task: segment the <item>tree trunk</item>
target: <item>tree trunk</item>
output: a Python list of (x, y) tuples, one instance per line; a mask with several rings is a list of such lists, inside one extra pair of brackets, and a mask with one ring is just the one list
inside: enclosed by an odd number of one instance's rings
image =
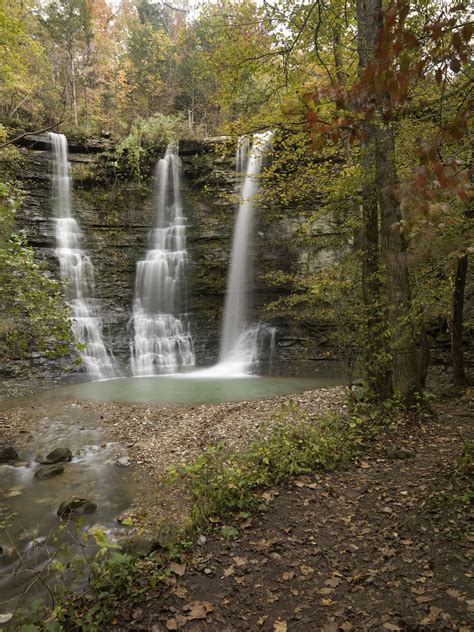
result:
[[(419, 364), (410, 315), (410, 290), (408, 269), (404, 239), (396, 226), (401, 221), (401, 210), (392, 192), (397, 182), (395, 163), (393, 131), (390, 126), (384, 123), (379, 111), (370, 123), (363, 124), (366, 137), (362, 150), (363, 154), (370, 151), (374, 176), (373, 183), (380, 213), (381, 255), (383, 261), (388, 303), (388, 315), (391, 362), (391, 385), (378, 393), (383, 400), (393, 390), (400, 392), (405, 402), (410, 403), (415, 395), (421, 388), (418, 370)], [(364, 70), (374, 58), (378, 45), (382, 24), (382, 0), (357, 0), (357, 22), (360, 71)], [(364, 218), (364, 229), (366, 240), (366, 258), (376, 256), (369, 251), (376, 248), (374, 229), (376, 221), (372, 218), (367, 225)], [(384, 331), (380, 329), (380, 323), (386, 322), (383, 318), (376, 323), (371, 342), (378, 338), (383, 340)], [(367, 177), (365, 166), (362, 161), (363, 176)], [(383, 309), (379, 299), (378, 303), (379, 311)], [(371, 263), (365, 260), (365, 268)], [(370, 337), (372, 332), (368, 320)], [(376, 210), (371, 210), (373, 216)]]
[(333, 53), (336, 73), (336, 77), (340, 86), (343, 87), (345, 84), (345, 74), (343, 68), (341, 49), (340, 40), (340, 32), (338, 27), (333, 29), (332, 37)]
[[(378, 203), (375, 181), (375, 145), (373, 124), (367, 122), (363, 125), (365, 139), (362, 144), (360, 161), (363, 180), (361, 193), (362, 205), (362, 273), (363, 295), (366, 312), (367, 329), (364, 344), (364, 362), (369, 386), (378, 399), (383, 401), (391, 397), (393, 393), (387, 345), (387, 335), (386, 309), (384, 304), (382, 276), (380, 257)], [(378, 40), (378, 22), (381, 6), (380, 0), (357, 0), (359, 63), (359, 71), (362, 73), (369, 63), (375, 52)]]
[(73, 58), (71, 56), (71, 65), (70, 69), (71, 75), (71, 87), (72, 101), (73, 113), (74, 123), (76, 127), (78, 125), (77, 102), (76, 85), (75, 66)]
[(425, 388), (430, 364), (431, 349), (430, 348), (430, 340), (428, 336), (424, 321), (421, 325), (420, 340), (419, 367), (420, 380), (422, 388)]
[(452, 303), (451, 343), (451, 348), (453, 371), (453, 382), (456, 388), (464, 388), (468, 385), (465, 372), (463, 353), (463, 343), (462, 339), (463, 331), (463, 323), (464, 301), (465, 288), (468, 266), (468, 255), (466, 254), (459, 259), (457, 264)]
[(390, 125), (380, 123), (375, 127), (376, 165), (376, 182), (377, 194), (381, 211), (381, 238), (382, 256), (386, 271), (392, 363), (393, 387), (395, 391), (399, 392), (406, 403), (410, 404), (421, 390), (421, 383), (418, 358), (419, 352), (414, 329), (411, 311), (411, 302), (410, 283), (405, 240), (399, 228), (402, 217), (399, 205), (394, 196), (394, 189), (397, 184), (395, 161), (395, 152), (393, 131)]
[(364, 343), (364, 360), (367, 378), (371, 390), (379, 400), (383, 401), (391, 397), (393, 393), (391, 375), (389, 363), (390, 358), (387, 347), (387, 323), (379, 248), (379, 230), (378, 205), (375, 184), (375, 166), (373, 162), (373, 147), (365, 142), (361, 154), (361, 166), (364, 179), (361, 193), (362, 201), (362, 274), (363, 294), (367, 326)]

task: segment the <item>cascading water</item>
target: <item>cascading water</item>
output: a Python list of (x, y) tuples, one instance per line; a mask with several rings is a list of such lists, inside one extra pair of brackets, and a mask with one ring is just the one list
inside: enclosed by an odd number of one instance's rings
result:
[(237, 214), (234, 230), (230, 268), (228, 276), (219, 362), (216, 368), (222, 374), (244, 374), (258, 362), (262, 336), (266, 336), (269, 330), (263, 325), (248, 326), (248, 298), (249, 248), (252, 234), (254, 210), (254, 199), (259, 187), (258, 178), (262, 168), (263, 160), (272, 138), (272, 132), (254, 134), (251, 146), (248, 137), (241, 138), (238, 143), (236, 165), (238, 174), (246, 173), (238, 188), (242, 198)]
[(81, 345), (80, 354), (87, 372), (93, 379), (103, 379), (116, 377), (118, 372), (114, 358), (108, 351), (104, 343), (102, 333), (102, 323), (97, 304), (93, 298), (94, 290), (94, 270), (91, 260), (81, 248), (82, 233), (77, 222), (72, 216), (72, 188), (68, 155), (67, 139), (63, 134), (49, 133), (53, 151), (53, 203), (56, 225), (56, 253), (60, 266), (60, 273), (64, 288), (65, 298), (70, 308), (73, 334), (76, 341)]
[(188, 257), (186, 249), (186, 219), (183, 214), (180, 187), (180, 171), (181, 165), (176, 145), (172, 144), (167, 147), (164, 158), (158, 161), (155, 169), (154, 182), (154, 201), (156, 209), (156, 225), (150, 240), (151, 246), (144, 259), (137, 264), (133, 312), (134, 340), (131, 350), (131, 366), (134, 375), (151, 375), (159, 373), (172, 373), (182, 368), (192, 368), (195, 363), (192, 337), (180, 314), (184, 300), (185, 288), (185, 274)]

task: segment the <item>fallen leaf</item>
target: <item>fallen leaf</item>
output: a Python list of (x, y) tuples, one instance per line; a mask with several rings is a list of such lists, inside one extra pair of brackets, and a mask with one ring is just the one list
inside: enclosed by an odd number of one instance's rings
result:
[(421, 603), (426, 603), (431, 601), (435, 598), (431, 596), (419, 596), (416, 598), (416, 602), (420, 604)]
[(332, 599), (328, 598), (326, 599), (322, 598), (324, 599), (321, 599), (321, 604), (324, 606), (329, 606), (333, 604), (334, 603)]
[(436, 606), (431, 606), (428, 614), (425, 618), (421, 620), (420, 624), (423, 625), (430, 625), (434, 623), (437, 619), (442, 611), (441, 608), (435, 607)]
[(187, 591), (185, 587), (183, 586), (177, 586), (173, 588), (172, 593), (176, 596), (181, 599), (185, 599), (187, 596)]
[(271, 591), (267, 590), (267, 603), (271, 604), (279, 600), (279, 596), (278, 595), (274, 595)]
[(186, 565), (184, 564), (179, 564), (175, 562), (172, 562), (169, 567), (170, 571), (179, 576), (185, 575), (184, 574), (186, 570)]
[(236, 565), (240, 567), (243, 566), (245, 566), (248, 562), (249, 561), (245, 558), (237, 556), (236, 556), (232, 558)]
[(299, 567), (300, 569), (302, 574), (305, 575), (309, 575), (314, 573), (316, 571), (315, 570), (312, 566), (303, 564)]
[(383, 624), (383, 628), (393, 631), (400, 631), (402, 628), (394, 624), (388, 622)]
[(338, 586), (341, 582), (342, 580), (339, 578), (334, 576), (334, 577), (331, 578), (325, 581), (325, 585), (328, 586), (330, 586), (334, 588)]
[(171, 618), (166, 621), (166, 628), (171, 631), (178, 630), (178, 624), (176, 619), (175, 618)]
[(295, 574), (295, 572), (293, 571), (288, 571), (284, 572), (281, 579), (283, 580), (281, 581), (288, 581), (294, 578)]
[(196, 602), (189, 604), (186, 610), (189, 610), (189, 614), (187, 617), (189, 621), (200, 619), (205, 619), (209, 613), (215, 609), (212, 604), (208, 602)]
[(455, 589), (449, 589), (445, 591), (449, 596), (460, 601), (464, 601), (464, 598), (461, 592)]
[(329, 587), (324, 587), (326, 588), (321, 588), (319, 591), (319, 593), (324, 595), (328, 595), (334, 592), (334, 589)]
[(223, 575), (224, 577), (228, 577), (234, 574), (235, 570), (235, 567), (233, 566), (229, 566), (228, 568), (224, 569)]
[(287, 625), (286, 621), (278, 619), (274, 622), (273, 627), (274, 632), (287, 632)]
[(257, 625), (261, 626), (264, 625), (264, 624), (268, 618), (268, 615), (260, 617), (257, 621)]

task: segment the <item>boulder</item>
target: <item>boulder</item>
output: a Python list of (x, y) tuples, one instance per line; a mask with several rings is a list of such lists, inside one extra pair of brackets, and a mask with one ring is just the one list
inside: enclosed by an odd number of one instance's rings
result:
[(10, 464), (18, 460), (18, 455), (16, 451), (13, 447), (6, 444), (0, 444), (0, 464)]
[(63, 473), (64, 471), (64, 466), (60, 465), (47, 465), (40, 468), (36, 471), (34, 475), (36, 479), (41, 480), (46, 480), (54, 477)]
[(146, 535), (138, 534), (128, 535), (122, 538), (118, 537), (118, 542), (123, 552), (136, 557), (146, 557), (159, 547), (159, 544), (151, 537), (147, 537)]
[(62, 502), (58, 508), (57, 515), (62, 518), (67, 518), (74, 515), (76, 516), (78, 515), (91, 514), (95, 512), (97, 508), (97, 504), (87, 499), (76, 498), (72, 498), (72, 499)]
[(68, 448), (60, 448), (55, 449), (46, 456), (42, 464), (53, 464), (61, 462), (67, 462), (71, 461), (72, 457), (72, 451)]

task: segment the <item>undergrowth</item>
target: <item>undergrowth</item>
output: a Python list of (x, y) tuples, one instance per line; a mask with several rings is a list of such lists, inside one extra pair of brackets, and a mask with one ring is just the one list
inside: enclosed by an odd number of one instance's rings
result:
[(261, 502), (259, 494), (262, 490), (278, 484), (296, 475), (306, 474), (317, 470), (332, 469), (349, 461), (360, 453), (363, 443), (374, 438), (382, 427), (387, 430), (387, 420), (394, 411), (382, 410), (365, 405), (359, 405), (349, 414), (328, 415), (316, 420), (301, 411), (291, 400), (280, 409), (278, 424), (262, 438), (255, 439), (246, 450), (230, 450), (223, 442), (209, 448), (190, 465), (175, 466), (169, 470), (169, 483), (181, 477), (186, 480), (193, 496), (192, 527), (199, 528), (218, 518), (227, 518), (235, 514), (254, 510)]

